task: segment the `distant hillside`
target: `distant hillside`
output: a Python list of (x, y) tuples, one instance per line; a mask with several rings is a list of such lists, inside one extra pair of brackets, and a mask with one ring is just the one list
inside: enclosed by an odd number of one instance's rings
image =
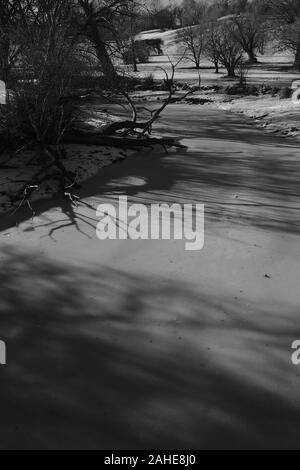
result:
[(175, 54), (184, 52), (184, 47), (178, 33), (179, 33), (180, 29), (176, 30), (170, 30), (166, 31), (158, 30), (147, 31), (139, 33), (136, 37), (136, 40), (159, 39), (163, 41), (162, 49), (165, 54)]

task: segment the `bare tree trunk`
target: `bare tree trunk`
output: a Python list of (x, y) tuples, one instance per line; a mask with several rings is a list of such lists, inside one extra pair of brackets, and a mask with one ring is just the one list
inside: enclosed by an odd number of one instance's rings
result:
[(97, 56), (101, 64), (103, 73), (107, 78), (117, 78), (117, 73), (112, 62), (105, 45), (101, 39), (97, 34), (97, 37), (94, 42), (94, 43), (96, 50)]
[(101, 36), (97, 23), (91, 22), (88, 27), (86, 31), (86, 35), (95, 47), (96, 53), (100, 63), (102, 67), (103, 74), (109, 79), (113, 79), (117, 78), (117, 73), (108, 52), (105, 44)]
[(10, 45), (8, 41), (3, 41), (0, 45), (0, 80), (4, 81), (6, 83), (8, 80), (10, 71), (9, 60), (9, 49)]
[(298, 46), (296, 52), (295, 58), (294, 67), (297, 71), (300, 71), (300, 41), (299, 39)]
[(258, 61), (253, 50), (249, 50), (247, 53), (248, 57), (248, 60), (249, 64), (256, 64)]
[(228, 77), (231, 78), (236, 78), (235, 69), (235, 67), (233, 66), (227, 66), (226, 69), (227, 67)]
[(134, 38), (131, 39), (132, 56), (132, 60), (133, 70), (134, 72), (138, 72), (137, 63), (136, 53), (135, 44)]

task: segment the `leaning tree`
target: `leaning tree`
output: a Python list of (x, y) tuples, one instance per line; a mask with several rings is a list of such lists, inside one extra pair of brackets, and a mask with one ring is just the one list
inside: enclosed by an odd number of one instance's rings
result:
[(117, 35), (116, 26), (120, 17), (125, 16), (131, 17), (132, 13), (132, 6), (133, 0), (73, 0), (76, 26), (78, 30), (78, 34), (83, 38), (87, 38), (92, 45), (95, 51), (104, 75), (110, 80), (115, 80), (117, 75), (112, 56), (112, 50), (110, 46), (114, 41)]

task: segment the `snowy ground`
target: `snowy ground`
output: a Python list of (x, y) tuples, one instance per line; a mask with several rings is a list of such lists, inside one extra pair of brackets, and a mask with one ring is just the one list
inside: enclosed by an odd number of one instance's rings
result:
[[(197, 91), (190, 95), (182, 102), (182, 106), (189, 104), (199, 104), (200, 106), (213, 107), (235, 113), (242, 114), (255, 120), (256, 126), (263, 127), (266, 131), (277, 133), (284, 136), (289, 136), (300, 140), (300, 103), (293, 103), (291, 99), (280, 99), (279, 96), (271, 96), (270, 94), (255, 96), (231, 96), (221, 91), (216, 92), (213, 88), (209, 89), (209, 84), (206, 88), (204, 84), (202, 91)], [(145, 101), (153, 103), (160, 101), (166, 97), (166, 93), (161, 91), (141, 92), (143, 91), (132, 94), (136, 100)], [(180, 90), (175, 96), (179, 100), (185, 94), (185, 90)]]
[[(212, 90), (202, 90), (188, 97), (186, 101), (179, 104), (185, 109), (187, 105), (196, 104), (203, 105), (207, 108), (216, 107), (222, 110), (243, 114), (254, 119), (257, 125), (264, 128), (268, 131), (300, 139), (300, 121), (299, 114), (300, 104), (293, 104), (290, 99), (281, 100), (277, 97), (265, 96), (232, 97)], [(66, 168), (76, 174), (76, 183), (84, 183), (96, 174), (104, 167), (121, 160), (132, 154), (133, 151), (101, 146), (65, 145), (66, 156), (64, 163)], [(0, 213), (14, 212), (19, 203), (10, 201), (19, 189), (27, 182), (31, 181), (32, 176), (36, 173), (38, 167), (34, 163), (28, 164), (32, 158), (32, 152), (24, 152), (15, 156), (2, 155), (0, 159), (0, 165), (4, 165), (1, 171), (0, 186)], [(108, 123), (114, 121), (116, 117), (103, 112), (104, 104), (95, 107), (94, 111), (85, 122), (85, 130), (92, 134)], [(143, 106), (146, 100), (151, 106), (160, 106), (160, 102), (166, 97), (166, 92), (160, 91), (140, 91), (132, 94), (133, 98), (140, 103), (138, 108)], [(31, 199), (33, 202), (44, 198), (51, 198), (58, 190), (57, 183), (50, 178), (46, 183), (42, 184), (38, 190), (34, 192)], [(178, 91), (177, 96), (179, 100), (187, 91)], [(21, 159), (27, 163), (20, 166)], [(116, 109), (112, 106), (112, 111), (116, 113)]]
[[(198, 71), (194, 68), (194, 64), (190, 59), (178, 37), (178, 30), (163, 31), (155, 30), (156, 31), (140, 33), (137, 37), (139, 39), (150, 39), (161, 38), (163, 42), (163, 56), (151, 56), (149, 63), (139, 65), (139, 72), (141, 76), (146, 76), (152, 73), (156, 79), (164, 79), (164, 73), (160, 67), (170, 71), (170, 65), (169, 60), (175, 63), (185, 54), (185, 58), (181, 61), (179, 66), (176, 71), (175, 78), (181, 81), (191, 81), (198, 82)], [(266, 47), (264, 55), (258, 55), (259, 64), (251, 68), (247, 76), (249, 82), (259, 84), (267, 82), (271, 83), (275, 86), (287, 86), (294, 80), (300, 77), (300, 73), (295, 73), (292, 69), (293, 56), (288, 52), (277, 52), (275, 43), (271, 43)], [(212, 64), (203, 56), (200, 73), (203, 84), (223, 84), (227, 82), (224, 78), (225, 70), (221, 68), (219, 76), (215, 74)]]
[[(0, 339), (6, 341), (8, 362), (1, 370), (1, 398), (0, 449), (240, 449), (299, 448), (300, 416), (300, 371), (291, 361), (291, 345), (300, 335), (299, 248), (300, 173), (299, 144), (295, 140), (267, 133), (253, 124), (254, 120), (229, 111), (246, 112), (253, 117), (274, 113), (273, 119), (291, 114), (290, 102), (270, 98), (237, 98), (226, 104), (223, 96), (207, 92), (214, 102), (203, 106), (183, 104), (170, 106), (155, 126), (156, 132), (181, 139), (185, 147), (168, 152), (136, 153), (115, 166), (93, 174), (100, 168), (123, 155), (117, 150), (77, 146), (70, 148), (72, 169), (85, 162), (80, 177), (87, 180), (79, 192), (81, 202), (77, 208), (60, 198), (36, 202), (33, 220), (27, 207), (11, 217), (1, 217), (0, 238)], [(121, 193), (137, 203), (205, 203), (205, 246), (201, 252), (185, 252), (183, 241), (119, 240), (101, 243), (96, 236), (96, 208), (105, 201), (115, 203)], [(198, 81), (194, 71), (182, 69), (187, 79)], [(286, 76), (280, 72), (279, 82), (287, 82)], [(159, 92), (152, 100), (163, 99)]]
[[(290, 135), (298, 138), (300, 134), (299, 110), (297, 105), (293, 105), (290, 100), (280, 100), (276, 97), (267, 96), (251, 97), (230, 97), (221, 92), (228, 85), (232, 85), (232, 81), (225, 78), (225, 70), (220, 69), (220, 74), (215, 74), (212, 66), (207, 59), (203, 58), (200, 72), (201, 84), (203, 88), (217, 85), (222, 90), (217, 93), (211, 90), (196, 92), (186, 102), (192, 104), (198, 99), (200, 104), (211, 101), (213, 106), (217, 106), (221, 109), (244, 114), (255, 119), (257, 124), (263, 126), (267, 130), (285, 135)], [(77, 175), (76, 179), (78, 183), (85, 181), (103, 167), (128, 155), (133, 152), (95, 146), (68, 146), (67, 150), (68, 158), (65, 162), (67, 168), (74, 171)], [(247, 77), (248, 83), (257, 85), (266, 84), (274, 86), (289, 86), (295, 80), (300, 78), (300, 74), (291, 70), (292, 60), (291, 54), (274, 53), (274, 45), (270, 45), (264, 56), (259, 57), (260, 63), (249, 70)], [(162, 38), (164, 55), (151, 57), (149, 63), (139, 65), (139, 76), (144, 77), (152, 74), (155, 80), (161, 80), (165, 78), (164, 69), (171, 72), (170, 60), (175, 64), (182, 55), (184, 49), (178, 37), (178, 31), (165, 31), (155, 30), (138, 35), (139, 39)], [(13, 210), (10, 198), (23, 184), (23, 180), (30, 180), (37, 168), (33, 165), (19, 167), (20, 156), (26, 160), (31, 160), (31, 155), (22, 154), (9, 160), (7, 155), (1, 156), (0, 163), (7, 162), (7, 167), (1, 171), (0, 188), (0, 213)], [(99, 131), (102, 126), (119, 118), (111, 114), (108, 104), (103, 105), (100, 99), (100, 104), (94, 102), (91, 113), (91, 103), (87, 103), (86, 108), (82, 106), (82, 112), (86, 112), (88, 117), (85, 121), (86, 130)], [(175, 81), (192, 85), (199, 85), (199, 72), (195, 68), (187, 55), (176, 68)], [(141, 102), (159, 102), (167, 95), (162, 91), (137, 92), (132, 97)], [(51, 181), (34, 194), (33, 199), (48, 197), (56, 191)], [(186, 91), (181, 91), (177, 95), (179, 99)], [(123, 111), (119, 108), (120, 115)]]
[(300, 100), (298, 104), (292, 103), (291, 99), (281, 100), (277, 97), (250, 97), (238, 98), (228, 103), (218, 104), (221, 109), (243, 114), (254, 119), (258, 125), (264, 127), (267, 131), (277, 133), (283, 135), (294, 137), (300, 140)]
[[(0, 239), (0, 332), (7, 345), (8, 365), (0, 369), (1, 382), (0, 395), (1, 410), (0, 443), (1, 449), (142, 449), (299, 448), (300, 416), (300, 369), (291, 362), (291, 345), (300, 333), (299, 306), (299, 212), (300, 208), (299, 187), (300, 164), (299, 146), (290, 139), (268, 134), (254, 126), (253, 120), (210, 106), (171, 105), (155, 128), (164, 135), (181, 136), (185, 149), (147, 154), (138, 153), (94, 176), (80, 191), (81, 203), (77, 208), (62, 200), (42, 201), (36, 205), (36, 216), (32, 221), (28, 209), (1, 220)], [(131, 202), (205, 203), (205, 246), (201, 252), (186, 252), (182, 241), (99, 241), (96, 236), (96, 208), (105, 201), (115, 203), (120, 194), (126, 194)]]
[[(276, 96), (266, 95), (242, 97), (227, 96), (222, 90), (233, 84), (232, 80), (227, 80), (225, 70), (221, 68), (219, 74), (215, 74), (211, 63), (204, 56), (202, 60), (200, 72), (201, 85), (205, 87), (214, 86), (220, 87), (220, 91), (216, 93), (212, 91), (196, 93), (192, 97), (210, 100), (221, 109), (243, 114), (255, 119), (257, 125), (262, 126), (268, 131), (300, 138), (300, 121), (299, 114), (300, 104), (293, 104), (290, 99), (281, 100)], [(289, 52), (276, 52), (276, 44), (272, 43), (266, 47), (264, 55), (258, 55), (259, 63), (248, 70), (247, 77), (247, 84), (257, 86), (266, 85), (277, 87), (291, 86), (292, 82), (300, 78), (300, 73), (292, 70), (293, 57)], [(148, 32), (140, 33), (136, 38), (141, 39), (151, 39), (160, 38), (163, 42), (163, 56), (152, 56), (148, 64), (140, 64), (139, 69), (140, 76), (146, 76), (152, 74), (155, 79), (160, 80), (164, 79), (164, 69), (171, 73), (170, 59), (175, 64), (184, 53), (184, 49), (178, 37), (178, 31), (165, 31), (156, 30)], [(193, 64), (187, 54), (176, 69), (175, 79), (181, 83), (197, 85), (199, 81), (199, 71), (193, 68)]]

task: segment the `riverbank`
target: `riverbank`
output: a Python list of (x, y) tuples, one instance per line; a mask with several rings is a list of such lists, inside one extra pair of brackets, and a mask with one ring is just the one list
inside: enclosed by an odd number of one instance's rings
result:
[[(96, 174), (79, 192), (81, 200), (78, 208), (55, 200), (41, 208), (33, 221), (26, 217), (1, 229), (0, 246), (0, 324), (1, 338), (7, 344), (7, 365), (0, 369), (1, 379), (0, 400), (1, 406), (0, 447), (4, 449), (184, 449), (299, 448), (300, 413), (299, 370), (291, 361), (291, 345), (299, 333), (299, 208), (299, 146), (290, 139), (268, 134), (252, 125), (249, 119), (211, 106), (170, 105), (157, 124), (157, 133), (180, 137), (187, 148), (174, 149), (168, 153), (156, 151), (145, 159), (136, 154)], [(153, 202), (205, 203), (205, 246), (200, 252), (186, 252), (181, 240), (121, 240), (102, 242), (96, 238), (96, 207), (106, 201), (115, 202), (122, 193), (131, 201), (148, 205)]]

